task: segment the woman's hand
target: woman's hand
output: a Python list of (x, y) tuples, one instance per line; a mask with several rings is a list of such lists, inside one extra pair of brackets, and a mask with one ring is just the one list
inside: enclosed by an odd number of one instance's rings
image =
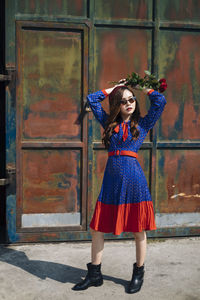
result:
[(118, 86), (124, 86), (127, 81), (125, 80), (127, 79), (123, 79), (119, 80), (119, 83), (114, 86), (114, 87), (106, 89), (105, 90), (107, 94), (110, 94), (114, 89), (115, 88)]
[(125, 79), (120, 79), (119, 82), (119, 84), (123, 84), (123, 85), (127, 83), (127, 80)]
[(142, 87), (138, 85), (135, 86), (131, 88), (142, 91), (146, 94), (151, 90), (151, 89), (144, 87)]

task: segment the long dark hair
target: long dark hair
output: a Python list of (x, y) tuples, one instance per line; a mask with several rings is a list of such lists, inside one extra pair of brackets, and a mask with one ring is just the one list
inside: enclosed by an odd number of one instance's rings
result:
[[(113, 94), (112, 93), (109, 95), (109, 99), (110, 113), (107, 120), (105, 125), (105, 129), (103, 133), (102, 143), (104, 144), (106, 149), (108, 149), (110, 145), (110, 138), (113, 133), (114, 129), (120, 122), (121, 115), (120, 114), (120, 102), (122, 99), (124, 90), (128, 89), (135, 97), (133, 90), (132, 89), (128, 87), (122, 86)], [(138, 123), (140, 116), (140, 110), (138, 101), (136, 99), (136, 105), (135, 109), (130, 118), (131, 123), (130, 126), (130, 130), (132, 134), (132, 139), (135, 140), (137, 139), (139, 135), (139, 131), (137, 128)]]

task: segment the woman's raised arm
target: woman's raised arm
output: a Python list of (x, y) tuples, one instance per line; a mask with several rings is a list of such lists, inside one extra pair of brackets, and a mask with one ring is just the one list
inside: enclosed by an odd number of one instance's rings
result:
[(160, 93), (154, 90), (150, 89), (144, 89), (143, 92), (147, 94), (149, 97), (151, 104), (150, 108), (149, 108), (148, 112), (144, 117), (140, 117), (139, 124), (140, 126), (144, 128), (147, 132), (154, 127), (155, 124), (160, 117), (164, 109), (167, 102), (166, 101), (165, 97)]
[(105, 130), (105, 123), (107, 119), (108, 115), (104, 110), (100, 102), (104, 100), (113, 90), (116, 86), (122, 85), (124, 84), (119, 84), (107, 89), (100, 90), (94, 93), (88, 95), (87, 98), (89, 105), (95, 117), (100, 123)]
[(92, 110), (93, 113), (95, 117), (100, 123), (105, 130), (105, 123), (107, 119), (108, 115), (107, 114), (104, 110), (100, 102), (104, 100), (108, 94), (107, 94), (106, 90), (100, 90), (96, 92), (88, 95), (87, 98), (89, 105)]

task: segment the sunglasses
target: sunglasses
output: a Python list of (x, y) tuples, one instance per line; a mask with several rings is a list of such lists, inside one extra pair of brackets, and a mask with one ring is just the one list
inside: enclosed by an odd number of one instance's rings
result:
[(132, 104), (133, 103), (136, 101), (136, 97), (133, 97), (127, 100), (122, 100), (119, 102), (123, 105), (126, 105), (128, 102)]

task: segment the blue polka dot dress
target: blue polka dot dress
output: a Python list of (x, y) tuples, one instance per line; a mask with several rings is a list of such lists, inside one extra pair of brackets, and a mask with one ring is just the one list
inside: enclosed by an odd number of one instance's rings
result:
[[(121, 155), (114, 155), (108, 157), (106, 165), (102, 184), (100, 192), (96, 202), (95, 208), (92, 219), (90, 223), (90, 227), (95, 230), (106, 233), (112, 233), (119, 236), (122, 232), (138, 232), (156, 229), (152, 199), (144, 173), (136, 157)], [(132, 151), (137, 153), (143, 142), (148, 132), (155, 124), (160, 117), (166, 104), (166, 100), (164, 96), (157, 91), (151, 90), (149, 96), (151, 104), (147, 114), (139, 119), (138, 128), (140, 133), (137, 140), (132, 140), (132, 135), (130, 131), (130, 121), (125, 122), (121, 119), (117, 130), (114, 131), (110, 139), (110, 146), (107, 152), (121, 150)], [(101, 126), (105, 129), (105, 123), (108, 116), (102, 107), (101, 103), (107, 95), (105, 90), (101, 90), (87, 96), (88, 102), (96, 119), (100, 122)], [(126, 125), (128, 132), (126, 139), (124, 139), (124, 129)]]

